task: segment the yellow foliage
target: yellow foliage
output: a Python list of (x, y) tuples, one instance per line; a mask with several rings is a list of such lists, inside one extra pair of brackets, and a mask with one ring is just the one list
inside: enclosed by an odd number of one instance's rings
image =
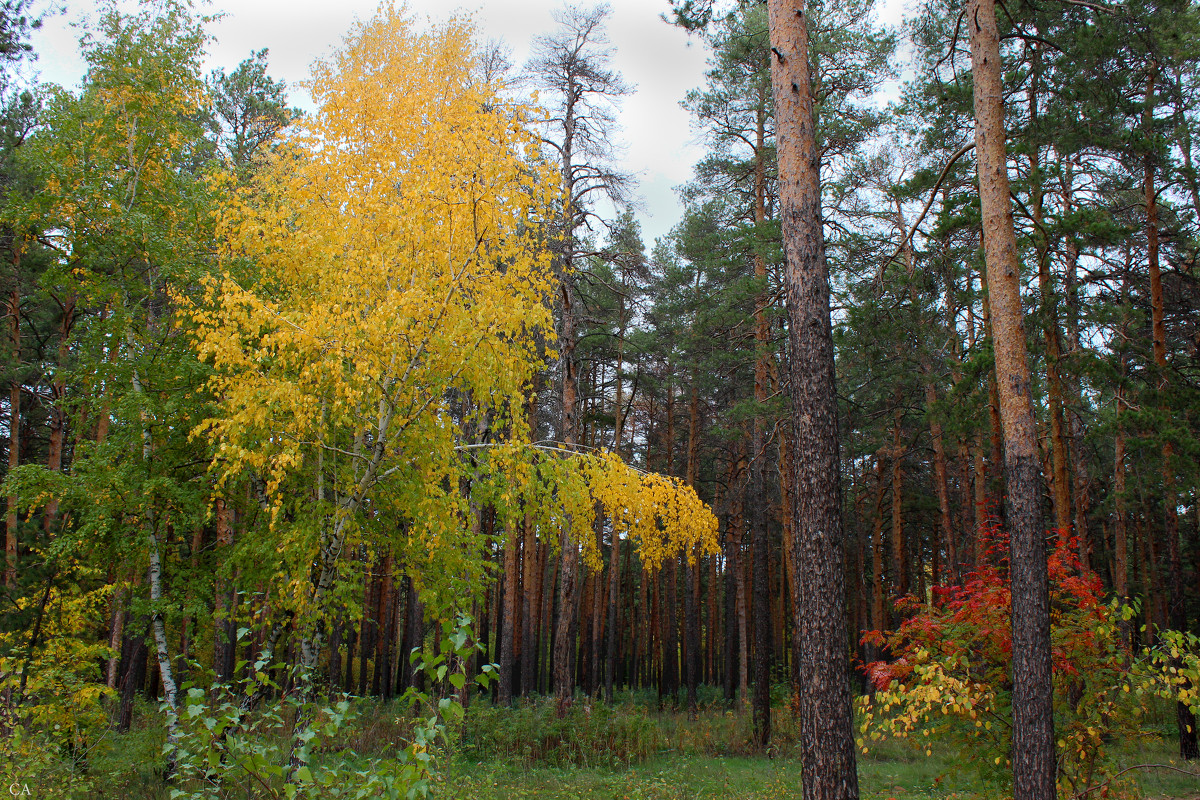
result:
[[(480, 542), (470, 540), (470, 508), (462, 490), (469, 485), (472, 503), (482, 494), (508, 520), (530, 514), (544, 530), (568, 530), (593, 566), (600, 558), (592, 531), (598, 512), (611, 519), (614, 533), (635, 540), (646, 563), (655, 567), (671, 552), (716, 552), (716, 520), (691, 489), (672, 478), (640, 474), (614, 456), (576, 453), (532, 458), (522, 393), (544, 361), (538, 346), (554, 338), (549, 299), (557, 284), (543, 238), (561, 197), (556, 171), (540, 160), (532, 106), (507, 101), (479, 73), (470, 24), (455, 19), (433, 30), (419, 30), (398, 9), (385, 5), (375, 19), (356, 27), (341, 50), (315, 67), (309, 84), (317, 109), (245, 189), (231, 193), (218, 218), (223, 276), (205, 282), (203, 300), (189, 309), (197, 349), (216, 369), (209, 383), (221, 410), (199, 430), (217, 445), (213, 464), (222, 482), (248, 471), (264, 477), (277, 524), (285, 498), (323, 498), (326, 510), (318, 512), (321, 573), (327, 576), (350, 536), (368, 527), (395, 532), (403, 519), (407, 569), (442, 574), (469, 581)], [(326, 590), (280, 574), (281, 589), (305, 610)], [(278, 532), (277, 552), (311, 553), (313, 528)], [(466, 431), (486, 426), (489, 441), (477, 442)], [(289, 572), (307, 575), (307, 554)]]
[[(193, 310), (198, 348), (218, 368), (210, 386), (221, 399), (221, 414), (206, 425), (221, 450), (217, 458), (227, 476), (248, 468), (267, 476), (271, 493), (317, 449), (346, 460), (346, 484), (329, 488), (340, 496), (360, 496), (364, 483), (384, 477), (388, 462), (404, 458), (438, 480), (459, 437), (451, 405), (454, 393), (468, 394), (476, 409), (497, 408), (518, 394), (540, 362), (532, 334), (552, 328), (545, 298), (552, 286), (548, 254), (537, 237), (558, 190), (554, 175), (534, 158), (536, 142), (528, 127), (532, 108), (504, 101), (478, 74), (471, 27), (458, 19), (432, 31), (420, 31), (399, 11), (386, 5), (375, 20), (360, 24), (340, 51), (315, 67), (309, 87), (318, 108), (249, 188), (235, 195), (220, 214), (225, 276), (207, 283), (203, 303)], [(247, 260), (255, 265), (257, 282), (233, 277)]]

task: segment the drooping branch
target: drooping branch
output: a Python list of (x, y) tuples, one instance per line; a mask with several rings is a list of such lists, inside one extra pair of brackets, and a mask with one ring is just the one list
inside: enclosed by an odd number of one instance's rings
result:
[(937, 194), (954, 163), (961, 157), (975, 148), (975, 143), (971, 142), (964, 145), (952, 155), (943, 168), (930, 192), (929, 197), (923, 208), (893, 253), (880, 264), (875, 280), (876, 286), (881, 282), (883, 273), (887, 265), (897, 258), (912, 238), (932, 206)]

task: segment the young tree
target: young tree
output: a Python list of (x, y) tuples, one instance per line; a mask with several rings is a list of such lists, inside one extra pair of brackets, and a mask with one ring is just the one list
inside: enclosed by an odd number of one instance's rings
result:
[[(476, 542), (455, 547), (468, 530), (458, 481), (472, 478), (471, 463), (458, 452), (468, 429), (481, 425), (522, 437), (520, 392), (539, 361), (534, 335), (551, 323), (544, 302), (552, 278), (535, 223), (546, 218), (557, 185), (553, 174), (535, 159), (527, 106), (503, 102), (479, 73), (471, 25), (458, 19), (425, 33), (395, 9), (384, 9), (378, 18), (356, 27), (341, 50), (315, 66), (311, 85), (318, 111), (299, 125), (295, 146), (280, 150), (223, 214), (225, 277), (208, 283), (205, 302), (194, 311), (199, 349), (218, 369), (211, 386), (221, 401), (221, 414), (207, 424), (226, 481), (247, 469), (264, 476), (277, 527), (291, 541), (295, 570), (280, 573), (302, 625), (301, 666), (311, 681), (324, 643), (320, 618), (335, 590), (340, 560), (353, 534), (399, 532), (394, 523), (382, 526), (385, 511), (405, 521), (409, 551), (429, 549), (415, 564), (456, 555), (470, 565)], [(289, 584), (315, 550), (311, 583)], [(259, 271), (259, 280), (234, 277), (248, 268)], [(469, 580), (461, 567), (444, 572)]]

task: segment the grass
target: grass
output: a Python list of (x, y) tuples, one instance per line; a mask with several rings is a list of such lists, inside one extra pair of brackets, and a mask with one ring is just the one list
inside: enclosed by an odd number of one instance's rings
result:
[[(676, 709), (658, 710), (655, 697), (625, 694), (615, 706), (577, 701), (566, 717), (558, 718), (549, 699), (504, 710), (478, 701), (470, 711), (468, 724), (452, 755), (442, 761), (442, 777), (435, 787), (434, 797), (467, 800), (533, 800), (555, 798), (609, 800), (699, 800), (703, 798), (800, 799), (800, 759), (795, 720), (786, 708), (775, 709), (773, 745), (768, 755), (756, 754), (750, 744), (750, 714), (729, 712), (716, 696), (702, 706), (697, 720)], [(920, 798), (996, 800), (997, 792), (964, 763), (964, 757), (935, 741), (930, 757), (903, 741), (881, 741), (857, 759), (863, 800), (916, 800)], [(159, 776), (163, 732), (161, 720), (151, 707), (140, 707), (131, 733), (113, 736), (94, 753), (89, 772), (95, 780), (91, 791), (79, 795), (154, 800), (170, 796)], [(345, 732), (344, 742), (363, 757), (392, 755), (409, 730), (395, 706), (366, 701), (353, 729)], [(1200, 779), (1168, 770), (1149, 770), (1134, 773), (1144, 798), (1200, 800)], [(1113, 743), (1121, 767), (1150, 763), (1180, 766), (1169, 725), (1162, 725), (1163, 738), (1136, 745)], [(73, 796), (30, 783), (39, 796)]]
[[(752, 753), (749, 714), (728, 712), (717, 701), (704, 706), (695, 721), (679, 711), (652, 712), (639, 698), (627, 696), (612, 716), (639, 718), (639, 748), (654, 744), (654, 752), (642, 758), (616, 753), (602, 754), (605, 743), (580, 734), (580, 744), (591, 751), (593, 763), (573, 763), (568, 759), (537, 760), (513, 751), (506, 743), (526, 735), (536, 740), (538, 724), (550, 707), (524, 706), (513, 709), (488, 709), (488, 729), (501, 731), (496, 749), (486, 749), (487, 734), (461, 748), (447, 767), (437, 795), (465, 800), (568, 798), (674, 800), (713, 798), (800, 798), (801, 774), (795, 721), (786, 709), (775, 710), (773, 743), (769, 757)], [(930, 757), (903, 741), (876, 742), (868, 755), (858, 754), (860, 788), (864, 800), (916, 800), (920, 798), (994, 800), (997, 791), (963, 763), (963, 757), (935, 743)], [(1200, 780), (1169, 770), (1137, 770), (1134, 778), (1145, 798), (1200, 798)], [(1179, 766), (1175, 741), (1166, 738), (1136, 745), (1113, 744), (1121, 767), (1150, 763)]]

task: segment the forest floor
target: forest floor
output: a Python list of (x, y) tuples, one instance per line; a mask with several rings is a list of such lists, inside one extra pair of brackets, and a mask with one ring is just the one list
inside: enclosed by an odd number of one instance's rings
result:
[[(773, 710), (773, 745), (767, 754), (755, 753), (750, 746), (750, 714), (729, 711), (718, 701), (701, 707), (697, 720), (678, 709), (657, 710), (656, 703), (640, 697), (613, 706), (578, 701), (564, 718), (557, 715), (551, 699), (504, 709), (476, 701), (469, 711), (467, 724), (448, 755), (443, 751), (432, 796), (460, 800), (699, 800), (703, 799), (786, 800), (801, 797), (800, 761), (795, 721), (785, 706)], [(956, 746), (928, 738), (931, 755), (902, 740), (879, 741), (857, 759), (863, 800), (998, 800), (1002, 767), (990, 768), (987, 754), (972, 750), (960, 754)], [(110, 740), (104, 756), (95, 758), (92, 791), (76, 796), (166, 800), (171, 794), (161, 781), (161, 754), (166, 732), (147, 704), (143, 704), (132, 731)], [(1109, 742), (1108, 749), (1118, 770), (1140, 764), (1159, 764), (1165, 768), (1132, 771), (1116, 797), (1156, 800), (1200, 800), (1200, 779), (1171, 768), (1199, 769), (1179, 763), (1177, 743), (1163, 713), (1149, 727), (1161, 735), (1136, 742)], [(359, 714), (341, 742), (363, 757), (390, 757), (409, 736), (408, 718), (395, 704), (360, 700)]]
[[(771, 759), (759, 756), (703, 756), (665, 753), (633, 766), (612, 768), (527, 766), (512, 762), (455, 760), (434, 795), (462, 800), (534, 800), (560, 798), (599, 800), (680, 800), (730, 798), (757, 800), (801, 798), (800, 762), (793, 757)], [(968, 800), (992, 800), (996, 795), (959, 761), (936, 754), (929, 757), (909, 748), (888, 748), (884, 753), (859, 757), (860, 788), (863, 800), (911, 800), (934, 798)], [(1145, 771), (1137, 781), (1144, 797), (1159, 800), (1200, 800), (1195, 778), (1162, 770)], [(1175, 751), (1171, 742), (1163, 742), (1151, 749), (1121, 759), (1123, 763), (1168, 763)]]
[[(583, 798), (602, 800), (688, 800), (706, 798), (743, 798), (750, 800), (801, 798), (801, 772), (795, 722), (786, 708), (775, 709), (773, 746), (767, 755), (753, 753), (749, 746), (749, 713), (735, 714), (715, 705), (701, 709), (698, 719), (690, 720), (682, 710), (616, 709), (596, 704), (583, 714), (574, 711), (561, 730), (546, 709), (527, 706), (510, 711), (487, 707), (471, 709), (475, 717), (437, 789), (437, 796), (468, 800)], [(996, 772), (987, 768), (985, 754), (972, 751), (961, 753), (948, 743), (929, 740), (932, 756), (903, 740), (876, 742), (866, 755), (858, 754), (860, 788), (864, 800), (915, 800), (919, 798), (996, 800)], [(1164, 719), (1151, 727), (1162, 734), (1136, 742), (1109, 742), (1109, 752), (1118, 770), (1144, 764), (1166, 765), (1162, 768), (1133, 770), (1125, 775), (1122, 797), (1140, 796), (1157, 800), (1200, 800), (1200, 779), (1171, 768), (1200, 769), (1179, 763), (1177, 742)]]

